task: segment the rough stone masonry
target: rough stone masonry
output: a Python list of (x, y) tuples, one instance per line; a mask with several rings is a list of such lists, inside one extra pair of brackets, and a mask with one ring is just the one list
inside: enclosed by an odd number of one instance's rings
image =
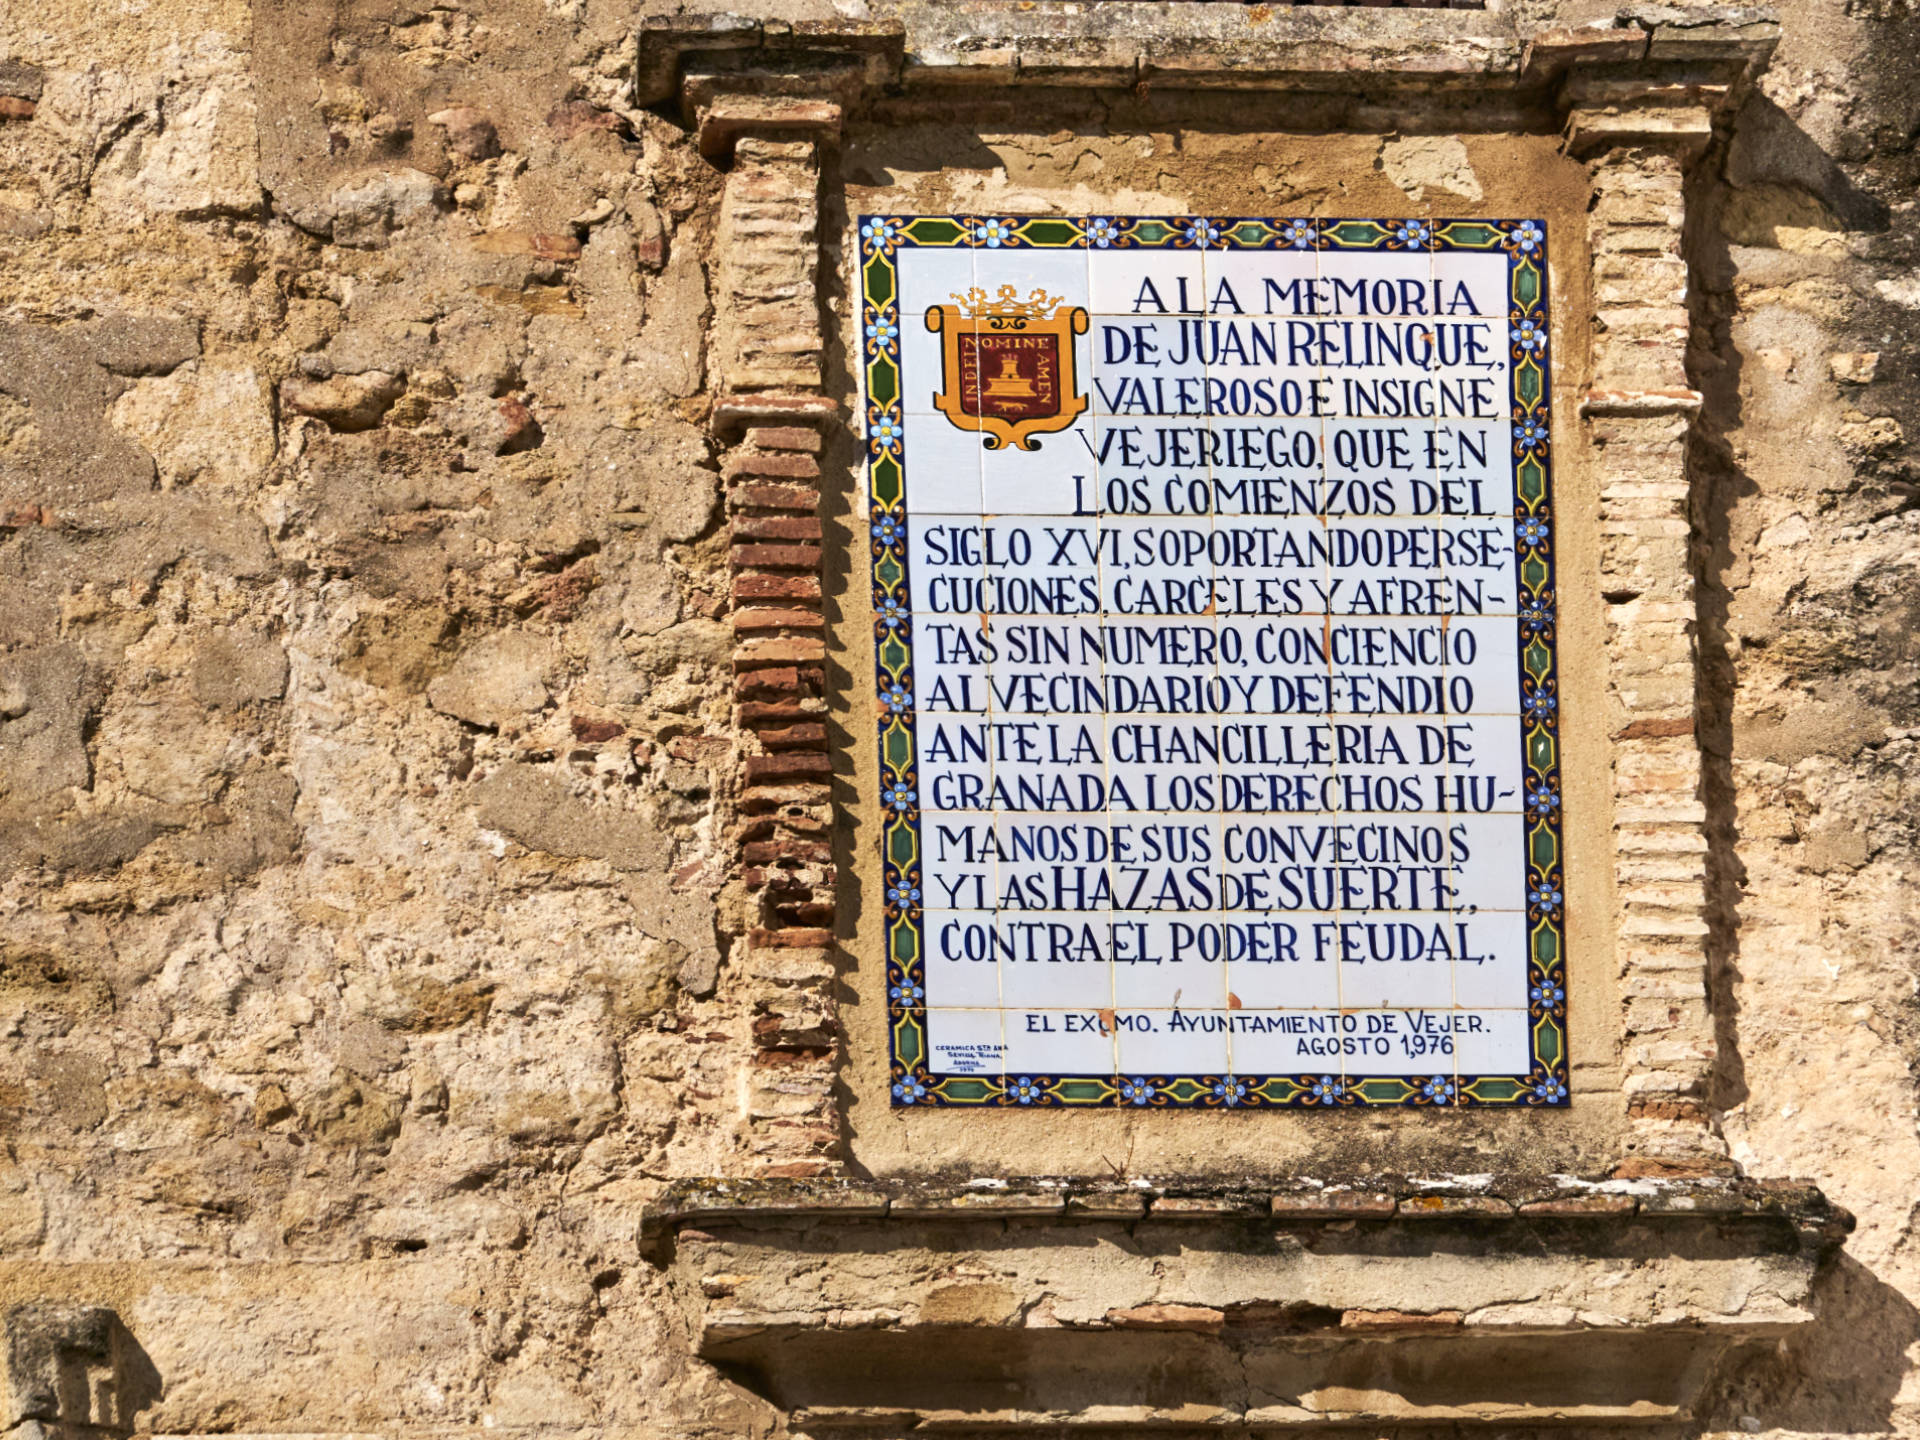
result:
[[(642, 43), (683, 8), (650, 0), (155, 0), (137, 7), (45, 0), (0, 14), (0, 1425), (33, 1435), (318, 1435), (1253, 1434), (1487, 1424), (1739, 1434), (1905, 1434), (1920, 1426), (1920, 1260), (1913, 1231), (1920, 1121), (1920, 866), (1919, 428), (1920, 14), (1907, 0), (1790, 0), (1778, 14), (1534, 0), (1471, 9), (772, 0), (708, 22), (684, 64)], [(1619, 1006), (1586, 1022), (1620, 1081), (1587, 1110), (1632, 1144), (1569, 1182), (1538, 1173), (1524, 1132), (1445, 1115), (1408, 1145), (1364, 1116), (1245, 1119), (1305, 1158), (1252, 1167), (1155, 1148), (1157, 1131), (1060, 1133), (1020, 1172), (949, 1146), (870, 1166), (889, 1123), (847, 1081), (879, 998), (847, 953), (881, 908), (851, 876), (869, 721), (850, 706), (871, 638), (847, 623), (859, 532), (842, 202), (849, 187), (1066, 212), (1166, 210), (1243, 195), (1241, 213), (1415, 213), (1507, 193), (1481, 147), (1498, 134), (1537, 136), (1591, 178), (1588, 443), (1596, 459), (1593, 623), (1616, 731), (1606, 769)], [(1266, 37), (1283, 34), (1294, 81), (1213, 101)], [(1730, 85), (1715, 61), (1778, 18), (1778, 44), (1758, 78)], [(1331, 159), (1233, 152), (1238, 132), (1288, 134)], [(1581, 1393), (1515, 1391), (1512, 1375), (1555, 1373), (1578, 1346)], [(1592, 63), (1559, 108), (1540, 86), (1573, 53)], [(1180, 37), (1188, 67), (1144, 68), (1156, 36)], [(753, 45), (778, 53), (771, 83), (725, 57)]]

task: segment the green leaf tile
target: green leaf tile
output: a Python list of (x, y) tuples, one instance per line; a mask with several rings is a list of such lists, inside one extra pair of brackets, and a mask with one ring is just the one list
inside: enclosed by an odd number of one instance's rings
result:
[(1541, 277), (1535, 265), (1529, 260), (1514, 269), (1511, 293), (1522, 309), (1532, 309), (1540, 299), (1542, 292)]
[(1542, 871), (1551, 870), (1559, 861), (1559, 848), (1557, 836), (1548, 825), (1542, 823), (1536, 825), (1530, 835), (1528, 849), (1530, 862)]
[(912, 221), (903, 228), (906, 235), (916, 244), (929, 247), (952, 246), (963, 240), (964, 232), (959, 224), (948, 219), (923, 217)]
[(867, 262), (865, 269), (865, 301), (877, 308), (882, 308), (891, 303), (897, 293), (895, 279), (895, 267), (890, 257), (876, 256)]

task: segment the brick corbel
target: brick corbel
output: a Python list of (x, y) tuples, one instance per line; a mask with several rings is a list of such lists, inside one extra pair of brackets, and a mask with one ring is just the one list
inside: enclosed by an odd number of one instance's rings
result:
[(732, 13), (649, 16), (640, 25), (633, 91), (634, 103), (645, 107), (677, 102), (690, 123), (701, 106), (717, 96), (785, 96), (853, 103), (867, 92), (899, 81), (907, 32), (898, 20), (763, 21)]
[(1565, 137), (1570, 152), (1585, 159), (1619, 148), (1648, 148), (1690, 165), (1709, 145), (1715, 124), (1728, 117), (1769, 61), (1781, 30), (1773, 12), (1755, 7), (1706, 7), (1684, 10), (1662, 4), (1624, 9), (1608, 24), (1539, 33), (1529, 42), (1522, 63), (1522, 82), (1550, 85), (1565, 116)]

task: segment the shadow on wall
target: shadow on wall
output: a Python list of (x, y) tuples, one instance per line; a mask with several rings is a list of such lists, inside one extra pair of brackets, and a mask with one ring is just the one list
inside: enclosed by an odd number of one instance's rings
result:
[(1758, 93), (1745, 102), (1736, 118), (1725, 158), (1724, 177), (1736, 193), (1774, 187), (1795, 192), (1822, 207), (1841, 230), (1876, 232), (1887, 229), (1891, 213), (1884, 202), (1857, 187), (1839, 163), (1799, 128), (1785, 110)]
[(1704, 398), (1701, 413), (1691, 429), (1689, 463), (1695, 503), (1693, 543), (1697, 590), (1698, 676), (1696, 732), (1703, 763), (1703, 790), (1709, 846), (1707, 896), (1709, 982), (1717, 1050), (1711, 1104), (1722, 1114), (1746, 1102), (1748, 1086), (1739, 1040), (1740, 902), (1749, 878), (1738, 854), (1739, 819), (1733, 767), (1733, 700), (1738, 682), (1729, 617), (1741, 558), (1736, 552), (1733, 515), (1760, 491), (1736, 455), (1733, 439), (1745, 423), (1742, 398), (1743, 358), (1731, 335), (1736, 314), (1734, 245), (1773, 248), (1782, 231), (1882, 233), (1890, 223), (1889, 206), (1866, 191), (1780, 107), (1757, 93), (1742, 106), (1725, 147), (1694, 168), (1688, 185), (1686, 251), (1691, 258), (1689, 380)]
[(1884, 1435), (1893, 1428), (1896, 1397), (1907, 1369), (1907, 1351), (1920, 1337), (1920, 1313), (1908, 1299), (1842, 1250), (1817, 1281), (1812, 1303), (1817, 1318), (1770, 1352), (1750, 1354), (1723, 1377), (1712, 1407), (1702, 1407), (1702, 1429)]
[[(1888, 205), (1860, 184), (1780, 107), (1758, 94), (1744, 104), (1725, 149), (1698, 167), (1688, 197), (1693, 343), (1688, 374), (1705, 402), (1692, 436), (1700, 652), (1698, 717), (1710, 848), (1709, 960), (1718, 1045), (1713, 1104), (1722, 1111), (1745, 1103), (1750, 1091), (1739, 1048), (1740, 901), (1750, 879), (1735, 849), (1740, 830), (1733, 762), (1736, 661), (1729, 614), (1748, 559), (1733, 516), (1762, 493), (1734, 451), (1733, 439), (1749, 421), (1742, 408), (1743, 359), (1731, 336), (1736, 316), (1734, 245), (1783, 250), (1784, 230), (1827, 231), (1841, 247), (1843, 235), (1885, 235), (1894, 221)], [(1863, 1434), (1889, 1432), (1911, 1348), (1920, 1340), (1920, 1308), (1843, 1250), (1818, 1278), (1811, 1304), (1817, 1318), (1769, 1351), (1747, 1356), (1721, 1377), (1713, 1404), (1702, 1412), (1702, 1429)], [(1914, 85), (1911, 56), (1920, 28), (1889, 27), (1856, 89), (1856, 113), (1891, 115), (1913, 107), (1894, 92)], [(1892, 193), (1900, 186), (1899, 159), (1909, 142), (1892, 145), (1891, 176), (1866, 167), (1862, 179)], [(1898, 498), (1873, 497), (1876, 473), (1863, 462), (1854, 500), (1898, 507)], [(1869, 139), (1855, 132), (1841, 141), (1871, 154)]]
[(151, 1359), (110, 1308), (36, 1304), (10, 1308), (4, 1316), (6, 1405), (3, 1422), (8, 1429), (29, 1422), (130, 1434), (137, 1418), (159, 1400), (165, 1387)]

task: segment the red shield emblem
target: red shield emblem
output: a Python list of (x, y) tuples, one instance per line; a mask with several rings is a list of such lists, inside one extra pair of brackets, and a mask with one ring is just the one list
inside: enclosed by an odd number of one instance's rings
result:
[(1063, 304), (1037, 290), (1021, 302), (1011, 285), (1001, 287), (999, 298), (990, 303), (977, 287), (956, 306), (931, 306), (925, 317), (928, 330), (944, 336), (942, 386), (934, 397), (936, 406), (962, 429), (980, 431), (989, 450), (1011, 443), (1022, 450), (1035, 448), (1034, 435), (1066, 429), (1087, 407), (1087, 398), (1079, 393), (1072, 339), (1089, 328), (1085, 309)]

